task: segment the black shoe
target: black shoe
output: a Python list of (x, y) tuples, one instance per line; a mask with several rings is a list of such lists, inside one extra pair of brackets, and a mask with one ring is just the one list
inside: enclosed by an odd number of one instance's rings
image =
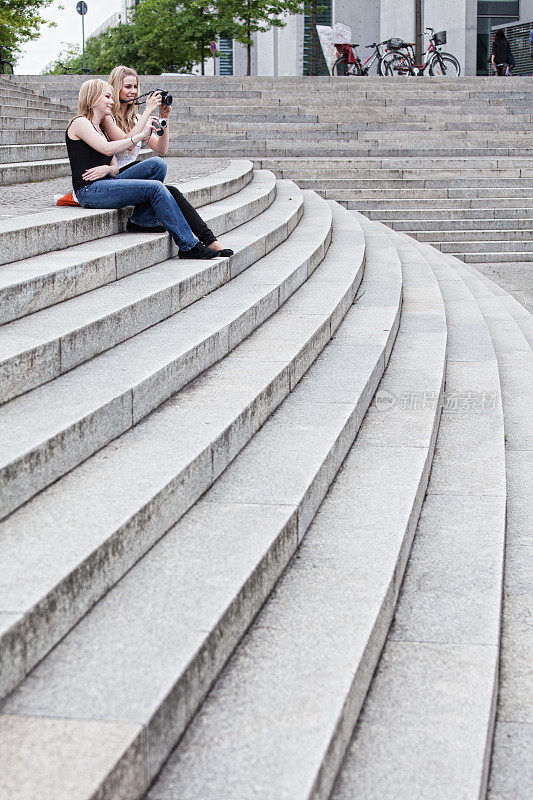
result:
[(200, 242), (199, 242), (190, 249), (185, 251), (180, 250), (178, 256), (181, 259), (210, 259), (218, 257), (220, 254), (207, 247)]
[(232, 256), (234, 253), (233, 249), (226, 248), (219, 251), (215, 251), (217, 256), (222, 257), (228, 257)]
[(154, 233), (165, 233), (166, 229), (162, 225), (152, 226), (141, 226), (131, 221), (131, 218), (128, 218), (126, 225), (126, 230), (129, 232)]

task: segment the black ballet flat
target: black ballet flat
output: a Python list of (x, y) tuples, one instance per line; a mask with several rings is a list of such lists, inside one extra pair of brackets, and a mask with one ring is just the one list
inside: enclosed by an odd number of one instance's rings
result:
[(126, 224), (126, 230), (129, 232), (152, 233), (165, 233), (166, 229), (162, 225), (152, 226), (141, 226), (136, 223), (132, 222), (129, 217)]
[(214, 251), (218, 257), (229, 257), (233, 255), (234, 255), (234, 251), (232, 249), (226, 248), (219, 251)]

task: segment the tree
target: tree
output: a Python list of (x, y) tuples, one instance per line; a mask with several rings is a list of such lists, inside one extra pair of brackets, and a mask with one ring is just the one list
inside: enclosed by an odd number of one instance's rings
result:
[[(41, 15), (42, 11), (54, 1), (52, 0), (1, 0), (0, 7), (0, 45), (13, 53), (20, 52), (20, 45), (39, 36), (39, 28), (47, 22)], [(48, 23), (49, 27), (54, 27), (56, 23)]]
[[(317, 0), (310, 0), (311, 31), (311, 63), (310, 74), (314, 76), (318, 74), (319, 49), (320, 47), (317, 30), (317, 19), (318, 13)], [(309, 6), (309, 2), (305, 5)]]
[(135, 10), (132, 23), (134, 30), (134, 37), (139, 53), (139, 58), (144, 66), (143, 73), (148, 74), (155, 74), (164, 71), (178, 71), (182, 69), (191, 69), (194, 62), (194, 57), (191, 46), (191, 40), (183, 18), (183, 7), (176, 7), (176, 0), (142, 0)]
[(286, 14), (294, 14), (300, 12), (302, 8), (302, 0), (221, 0), (221, 18), (226, 21), (225, 25), (233, 38), (247, 47), (247, 75), (251, 75), (251, 49), (253, 45), (252, 33), (263, 32), (268, 30), (272, 27), (283, 27), (287, 24), (281, 17)]
[(191, 49), (195, 62), (201, 64), (201, 74), (205, 75), (205, 59), (211, 57), (210, 42), (221, 36), (231, 36), (232, 26), (220, 11), (216, 3), (208, 0), (190, 0), (184, 3), (179, 13), (191, 45)]

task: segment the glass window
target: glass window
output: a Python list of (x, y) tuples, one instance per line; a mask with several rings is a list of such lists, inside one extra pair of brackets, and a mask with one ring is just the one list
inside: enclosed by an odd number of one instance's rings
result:
[(233, 75), (233, 39), (220, 37), (218, 47), (220, 55), (219, 58), (219, 75)]
[(519, 16), (519, 4), (518, 0), (491, 0), (483, 2), (480, 0), (478, 2), (478, 16)]
[[(305, 13), (304, 24), (303, 75), (310, 75), (311, 61), (311, 17), (310, 13)], [(332, 26), (332, 0), (317, 0), (317, 24)], [(319, 75), (328, 75), (329, 73), (320, 45), (318, 47), (318, 69), (317, 71)]]

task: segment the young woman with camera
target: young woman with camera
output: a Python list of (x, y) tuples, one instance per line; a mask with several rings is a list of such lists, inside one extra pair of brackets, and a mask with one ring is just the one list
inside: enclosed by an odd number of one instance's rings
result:
[[(113, 89), (114, 106), (113, 113), (104, 119), (102, 127), (108, 138), (113, 141), (124, 140), (141, 132), (147, 120), (155, 114), (165, 125), (152, 133), (146, 144), (157, 154), (166, 155), (169, 145), (169, 130), (168, 121), (171, 111), (171, 105), (163, 102), (167, 97), (162, 95), (161, 89), (146, 95), (145, 109), (142, 114), (138, 113), (139, 81), (136, 71), (121, 65), (112, 70), (109, 81)], [(201, 242), (219, 255), (225, 257), (233, 255), (233, 250), (224, 248), (199, 214), (175, 186), (167, 185), (168, 189), (192, 230)], [(159, 231), (157, 221), (150, 210), (146, 209), (144, 213), (129, 221), (127, 229), (131, 231)], [(136, 162), (141, 146), (133, 144), (116, 158), (121, 174), (139, 166)], [(149, 158), (145, 163), (156, 160), (164, 164), (163, 160)]]
[(154, 220), (159, 220), (178, 245), (180, 258), (210, 259), (220, 254), (199, 241), (192, 231), (169, 191), (162, 182), (167, 167), (161, 159), (153, 159), (133, 166), (128, 170), (120, 174), (116, 156), (130, 148), (149, 141), (156, 122), (150, 115), (144, 120), (142, 129), (132, 133), (128, 138), (112, 141), (107, 137), (102, 128), (104, 120), (111, 115), (114, 105), (112, 86), (99, 78), (85, 81), (80, 90), (78, 101), (78, 114), (68, 125), (65, 136), (72, 173), (73, 187), (80, 205), (85, 208), (120, 208), (131, 205), (135, 206), (132, 218), (138, 222), (148, 212)]

